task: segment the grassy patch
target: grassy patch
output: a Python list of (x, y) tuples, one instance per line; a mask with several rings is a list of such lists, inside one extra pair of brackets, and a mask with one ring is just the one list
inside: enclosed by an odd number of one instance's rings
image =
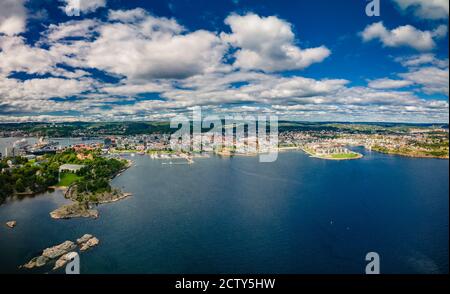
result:
[(335, 154), (331, 155), (331, 158), (336, 159), (351, 159), (359, 157), (359, 155), (355, 153), (349, 153), (347, 154)]
[(73, 173), (64, 173), (60, 175), (62, 176), (61, 177), (60, 181), (57, 186), (62, 186), (67, 187), (69, 186), (77, 180), (81, 178), (80, 177)]

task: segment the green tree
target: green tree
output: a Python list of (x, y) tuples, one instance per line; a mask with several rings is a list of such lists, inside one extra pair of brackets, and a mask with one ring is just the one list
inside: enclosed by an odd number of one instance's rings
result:
[(17, 179), (17, 180), (15, 184), (15, 190), (18, 192), (24, 192), (25, 190), (25, 186), (23, 182), (23, 180), (24, 179), (21, 178)]

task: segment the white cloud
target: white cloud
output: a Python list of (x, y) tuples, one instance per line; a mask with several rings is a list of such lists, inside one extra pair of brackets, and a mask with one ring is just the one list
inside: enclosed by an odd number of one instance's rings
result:
[(395, 60), (408, 69), (408, 72), (398, 74), (403, 80), (408, 81), (419, 87), (425, 94), (438, 94), (449, 95), (449, 59), (439, 59), (433, 54), (420, 54), (404, 57), (395, 58)]
[(148, 15), (133, 23), (129, 23), (130, 18), (113, 12), (109, 16), (116, 20), (124, 20), (128, 21), (102, 25), (99, 29), (99, 37), (89, 45), (84, 55), (80, 56), (89, 66), (97, 68), (135, 80), (146, 80), (154, 78), (183, 78), (201, 73), (213, 71), (220, 66), (226, 47), (214, 33), (202, 30), (188, 33), (182, 33), (185, 29), (172, 19), (158, 18)]
[(57, 62), (55, 57), (51, 55), (49, 51), (27, 45), (22, 37), (14, 36), (0, 36), (0, 73), (7, 75), (13, 71), (20, 72), (26, 72), (32, 74), (44, 74), (52, 71), (54, 66)]
[(141, 9), (126, 11), (110, 11), (109, 17), (112, 23), (103, 22), (87, 19), (79, 21), (71, 21), (56, 25), (50, 25), (47, 31), (43, 33), (43, 38), (33, 46), (25, 44), (23, 39), (4, 38), (0, 39), (0, 47), (4, 47), (0, 54), (0, 58), (4, 61), (0, 68), (0, 72), (7, 74), (14, 71), (21, 71), (41, 74), (50, 72), (54, 74), (58, 73), (54, 66), (59, 63), (78, 68), (91, 67), (106, 71), (110, 74), (124, 77), (135, 81), (159, 78), (184, 78), (195, 75), (209, 72), (226, 70), (227, 66), (222, 63), (222, 59), (227, 49), (227, 45), (214, 33), (203, 30), (188, 32), (173, 19), (153, 17)]
[(0, 0), (0, 34), (12, 35), (16, 35), (21, 33), (25, 31), (26, 25), (26, 10), (24, 6), (24, 0)]
[[(398, 91), (384, 91), (362, 87), (348, 87), (346, 80), (317, 80), (300, 77), (282, 77), (275, 75), (236, 72), (222, 75), (227, 82), (222, 82), (218, 74), (191, 77), (177, 82), (178, 86), (190, 88), (178, 89), (169, 81), (153, 82), (146, 84), (113, 84), (103, 87), (90, 79), (67, 80), (63, 79), (34, 79), (27, 81), (21, 81), (14, 79), (0, 79), (0, 120), (18, 121), (25, 120), (72, 120), (73, 116), (46, 116), (47, 113), (76, 111), (80, 120), (126, 120), (149, 119), (166, 119), (195, 105), (203, 105), (206, 113), (237, 113), (255, 115), (266, 113), (277, 114), (283, 119), (366, 121), (420, 121), (427, 122), (448, 121), (448, 102), (441, 100), (420, 100), (412, 92)], [(136, 94), (154, 91), (160, 92), (165, 101), (135, 99)], [(63, 98), (76, 95), (77, 100), (57, 101), (48, 98), (55, 97)], [(246, 83), (237, 88), (231, 86), (237, 81)], [(122, 95), (127, 97), (128, 104), (116, 104), (124, 99)], [(249, 105), (233, 105), (242, 101), (248, 101)], [(215, 81), (212, 86), (207, 84), (209, 80)], [(88, 91), (92, 94), (80, 94)], [(23, 116), (14, 116), (19, 113)]]
[(427, 54), (422, 54), (405, 57), (399, 57), (394, 60), (402, 64), (403, 66), (408, 67), (415, 67), (427, 64), (434, 65), (441, 68), (445, 68), (449, 66), (449, 62), (448, 58), (446, 59), (439, 59), (433, 54), (425, 53)]
[(71, 61), (64, 56), (64, 51), (56, 50), (52, 47), (48, 50), (39, 47), (26, 44), (23, 37), (15, 36), (0, 36), (0, 76), (8, 76), (12, 73), (17, 72), (21, 72), (29, 74), (35, 74), (40, 75), (49, 74), (54, 77), (77, 78), (90, 75), (85, 70), (76, 69), (73, 71), (56, 66), (60, 63)]
[(170, 19), (165, 17), (156, 17), (149, 14), (148, 12), (141, 8), (137, 8), (132, 10), (110, 10), (108, 16), (108, 20), (126, 24), (132, 26), (137, 30), (141, 31), (145, 36), (150, 37), (154, 37), (159, 35), (157, 34), (179, 34), (187, 30), (174, 19)]
[(283, 78), (273, 79), (254, 88), (257, 89), (262, 86), (263, 88), (257, 96), (268, 99), (291, 98), (305, 98), (326, 95), (331, 95), (340, 89), (344, 88), (348, 81), (339, 79), (337, 80), (317, 80), (300, 77), (294, 77), (290, 78)]
[(78, 80), (72, 79), (50, 78), (37, 78), (35, 79), (30, 79), (23, 81), (16, 79), (0, 79), (0, 92), (3, 99), (10, 99), (14, 100), (18, 99), (25, 103), (34, 104), (27, 99), (43, 100), (54, 97), (61, 98), (79, 94), (85, 91), (92, 89), (94, 82), (90, 79), (84, 79)]
[(95, 12), (98, 8), (105, 7), (106, 5), (106, 0), (62, 0), (65, 4), (66, 5), (61, 7), (62, 10), (69, 14), (72, 12), (77, 10), (83, 13), (90, 13)]
[(365, 42), (370, 41), (378, 38), (382, 44), (387, 47), (397, 47), (408, 46), (420, 51), (425, 51), (434, 49), (436, 45), (433, 38), (441, 38), (445, 27), (445, 31), (448, 30), (446, 26), (440, 26), (434, 31), (422, 31), (410, 25), (401, 26), (389, 31), (383, 24), (381, 21), (368, 26), (365, 29), (361, 34), (362, 37)]
[(393, 0), (398, 4), (401, 9), (406, 10), (410, 9), (414, 11), (415, 15), (421, 18), (428, 19), (443, 19), (448, 18), (449, 14), (449, 0)]
[(413, 83), (412, 81), (402, 80), (397, 80), (385, 78), (381, 79), (379, 79), (370, 81), (369, 83), (369, 87), (375, 89), (395, 89), (407, 87), (412, 85)]
[(68, 37), (77, 37), (90, 38), (100, 24), (98, 21), (89, 19), (78, 21), (70, 21), (56, 25), (51, 23), (46, 33), (47, 40), (51, 42), (55, 42)]
[(295, 36), (289, 23), (274, 16), (265, 17), (261, 17), (255, 14), (250, 13), (242, 16), (235, 14), (230, 15), (225, 19), (225, 23), (231, 27), (232, 33), (228, 34), (222, 33), (221, 38), (239, 49), (235, 54), (236, 60), (234, 64), (235, 67), (246, 69), (258, 69), (270, 72), (275, 71), (302, 69), (307, 67), (314, 63), (321, 62), (331, 54), (330, 50), (324, 46), (314, 48), (302, 49), (295, 44)]
[(449, 95), (449, 68), (442, 69), (435, 67), (423, 67), (425, 68), (414, 69), (407, 73), (398, 74), (403, 78), (421, 86), (424, 92), (428, 94), (440, 94)]
[(30, 79), (23, 81), (16, 79), (0, 77), (0, 115), (5, 113), (9, 115), (16, 113), (34, 116), (38, 116), (48, 112), (63, 111), (76, 111), (83, 112), (91, 108), (95, 105), (95, 101), (91, 100), (65, 101), (62, 102), (53, 100), (50, 98), (64, 98), (72, 96), (80, 97), (81, 93), (92, 90), (95, 85), (95, 81), (85, 78), (77, 80), (73, 79), (49, 78)]
[(446, 37), (448, 33), (448, 29), (447, 25), (439, 25), (434, 31), (433, 29), (432, 35), (433, 37), (438, 39)]
[(143, 93), (159, 93), (167, 91), (171, 89), (172, 87), (171, 83), (162, 81), (162, 82), (153, 81), (142, 84), (134, 84), (126, 83), (114, 84), (110, 84), (106, 85), (100, 89), (102, 91), (112, 95), (117, 95), (133, 97), (136, 95)]
[[(219, 75), (215, 74), (211, 77), (210, 75), (194, 77), (180, 83), (181, 89), (172, 89), (164, 92), (162, 96), (170, 100), (183, 101), (189, 101), (194, 105), (217, 105), (230, 103), (251, 102), (273, 104), (276, 100), (277, 103), (295, 100), (305, 100), (311, 97), (331, 95), (344, 87), (348, 82), (347, 80), (337, 79), (330, 80), (328, 79), (318, 80), (296, 76), (287, 78), (276, 75), (247, 73), (230, 73)], [(234, 83), (240, 83), (240, 87), (234, 87)]]
[(108, 18), (113, 21), (132, 22), (132, 23), (147, 18), (148, 14), (144, 9), (140, 8), (135, 8), (137, 9), (127, 10), (111, 10), (110, 9)]
[(394, 59), (408, 69), (408, 72), (396, 74), (402, 79), (392, 79), (386, 78), (369, 81), (369, 87), (375, 89), (393, 89), (414, 86), (416, 91), (421, 91), (426, 94), (432, 95), (433, 94), (449, 95), (449, 67), (448, 59), (443, 60), (439, 59), (433, 54), (421, 54), (404, 57)]
[[(20, 36), (0, 35), (0, 121), (47, 120), (110, 120), (167, 119), (196, 105), (202, 105), (209, 111), (224, 113), (256, 114), (267, 113), (279, 114), (282, 118), (317, 120), (395, 120), (448, 121), (448, 102), (436, 99), (420, 100), (413, 90), (421, 89), (426, 93), (448, 94), (448, 60), (442, 60), (431, 54), (422, 54), (395, 59), (408, 68), (408, 72), (395, 79), (370, 80), (369, 87), (353, 87), (344, 79), (316, 79), (297, 76), (288, 77), (267, 72), (304, 68), (315, 62), (321, 62), (330, 52), (324, 47), (305, 49), (298, 48), (291, 24), (276, 17), (262, 17), (252, 14), (230, 16), (227, 21), (231, 28), (230, 35), (201, 30), (191, 32), (173, 19), (153, 16), (139, 8), (131, 10), (109, 11), (107, 20), (91, 19), (72, 20), (64, 23), (50, 25), (37, 42), (32, 44)], [(91, 76), (91, 68), (104, 71), (108, 75), (118, 78), (119, 82), (105, 82), (94, 80), (95, 74)], [(234, 67), (223, 61), (231, 45), (236, 49)], [(41, 76), (23, 80), (12, 78), (15, 71)], [(440, 27), (436, 30), (428, 32), (432, 39), (443, 36), (446, 27)], [(145, 100), (148, 93), (155, 93), (162, 100)], [(410, 85), (416, 86), (409, 91), (393, 90)]]

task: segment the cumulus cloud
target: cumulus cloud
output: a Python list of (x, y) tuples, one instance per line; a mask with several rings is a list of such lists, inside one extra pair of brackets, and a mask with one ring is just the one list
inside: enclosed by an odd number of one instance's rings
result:
[(135, 80), (145, 80), (155, 78), (182, 78), (206, 72), (212, 71), (221, 66), (222, 59), (226, 48), (218, 36), (211, 32), (202, 30), (191, 32), (184, 32), (184, 28), (173, 19), (159, 18), (148, 15), (138, 18), (129, 14), (114, 12), (110, 14), (110, 19), (119, 21), (102, 25), (99, 29), (99, 37), (90, 44), (84, 56), (80, 56), (89, 66), (97, 68)]
[(412, 10), (416, 16), (426, 19), (443, 19), (448, 18), (449, 14), (449, 0), (394, 0), (402, 10)]
[(448, 120), (448, 102), (440, 100), (428, 100), (418, 99), (412, 92), (396, 91), (383, 91), (362, 87), (344, 87), (331, 95), (319, 96), (298, 100), (298, 103), (276, 103), (272, 104), (271, 109), (278, 115), (285, 118), (318, 121), (330, 120), (345, 121), (395, 121), (399, 122), (412, 121), (412, 116), (415, 121), (429, 122), (444, 121)]
[(61, 7), (62, 10), (69, 14), (70, 14), (74, 11), (79, 11), (82, 13), (90, 13), (95, 12), (98, 8), (105, 7), (106, 5), (106, 0), (61, 0), (64, 2), (64, 6)]
[[(137, 9), (127, 10), (115, 10), (109, 11), (109, 17), (108, 15), (109, 20), (115, 21), (130, 22), (134, 22), (145, 19), (148, 15), (148, 14), (144, 9), (140, 8), (135, 8)], [(172, 25), (177, 26), (176, 22), (175, 21)]]
[(0, 90), (1, 96), (5, 99), (11, 99), (22, 98), (23, 102), (29, 103), (28, 99), (35, 99), (39, 100), (56, 97), (57, 98), (62, 98), (78, 94), (93, 88), (94, 81), (90, 79), (84, 79), (80, 80), (72, 79), (50, 78), (40, 78), (30, 79), (23, 81), (16, 79), (9, 78), (0, 80)]
[(103, 92), (114, 95), (119, 95), (125, 97), (134, 97), (139, 94), (144, 93), (161, 93), (169, 90), (173, 87), (171, 83), (167, 81), (153, 81), (142, 84), (134, 84), (125, 82), (117, 84), (108, 84), (100, 89)]
[[(29, 43), (23, 36), (0, 34), (0, 121), (49, 120), (112, 120), (165, 119), (186, 111), (193, 106), (200, 105), (210, 112), (252, 114), (270, 113), (288, 119), (329, 120), (408, 120), (412, 117), (422, 121), (448, 121), (448, 102), (436, 99), (422, 100), (417, 97), (415, 91), (420, 90), (427, 93), (448, 94), (448, 60), (440, 60), (433, 54), (426, 53), (395, 59), (409, 69), (397, 79), (381, 79), (369, 81), (369, 87), (354, 87), (345, 79), (317, 79), (298, 76), (285, 76), (273, 72), (303, 68), (323, 60), (331, 53), (324, 47), (305, 49), (299, 47), (290, 24), (276, 17), (261, 17), (254, 14), (228, 16), (226, 20), (232, 33), (218, 33), (204, 30), (190, 31), (173, 19), (153, 16), (143, 9), (130, 10), (112, 10), (104, 19), (77, 19), (48, 26), (36, 43)], [(430, 31), (431, 41), (446, 34), (446, 27)], [(114, 77), (117, 81), (102, 82), (102, 75), (90, 74), (93, 70)], [(23, 80), (14, 77), (17, 71), (33, 75)], [(226, 59), (229, 53), (234, 54), (231, 64)], [(412, 85), (408, 91), (395, 90)]]
[(395, 60), (408, 69), (408, 72), (398, 74), (404, 81), (408, 81), (420, 88), (420, 90), (427, 94), (440, 94), (448, 96), (449, 94), (449, 59), (439, 59), (433, 54), (425, 53), (427, 54), (422, 54), (400, 57), (396, 58)]
[(448, 59), (439, 59), (433, 54), (421, 54), (409, 56), (394, 59), (409, 70), (407, 72), (396, 74), (400, 79), (393, 79), (385, 78), (369, 81), (368, 87), (375, 89), (394, 89), (414, 86), (415, 91), (421, 91), (426, 94), (432, 95), (433, 94), (449, 95), (449, 67)]
[(78, 21), (70, 21), (56, 25), (54, 24), (50, 24), (47, 31), (45, 35), (46, 35), (47, 41), (54, 42), (67, 38), (71, 38), (78, 37), (88, 38), (92, 36), (92, 34), (96, 32), (96, 28), (101, 24), (98, 21), (89, 19)]
[(26, 25), (26, 10), (24, 6), (24, 0), (2, 0), (0, 3), (0, 34), (12, 35), (16, 35), (21, 33), (25, 31)]
[(270, 83), (266, 83), (258, 96), (269, 99), (288, 98), (305, 98), (326, 95), (330, 95), (343, 88), (348, 82), (347, 80), (338, 79), (332, 80), (325, 79), (323, 80), (317, 80), (301, 77), (294, 77), (290, 78), (286, 78), (272, 79)]
[(445, 68), (449, 66), (449, 62), (448, 58), (446, 59), (438, 59), (434, 54), (430, 54), (429, 53), (425, 54), (413, 55), (411, 56), (394, 58), (396, 59), (394, 60), (402, 64), (403, 66), (408, 67), (415, 67), (428, 64), (430, 65), (434, 65), (440, 68)]
[(67, 97), (75, 96), (79, 97), (82, 92), (92, 90), (95, 85), (95, 81), (88, 79), (81, 79), (41, 78), (29, 79), (24, 81), (10, 78), (0, 78), (0, 116), (3, 114), (9, 115), (13, 114), (38, 115), (58, 111), (77, 111), (82, 112), (93, 107), (96, 103), (90, 100), (68, 101), (56, 101), (51, 98), (63, 99)]
[(51, 71), (53, 66), (60, 63), (75, 67), (90, 67), (106, 71), (114, 75), (123, 76), (131, 80), (145, 80), (159, 78), (183, 78), (208, 72), (225, 70), (227, 66), (222, 63), (222, 59), (228, 47), (215, 33), (203, 30), (189, 32), (173, 19), (153, 17), (141, 9), (126, 11), (110, 11), (109, 18), (110, 22), (103, 22), (87, 19), (79, 21), (71, 21), (56, 25), (50, 25), (47, 31), (43, 34), (44, 38), (32, 46), (25, 44), (23, 39), (5, 37), (0, 40), (0, 45), (2, 49), (0, 57), (4, 61), (0, 69), (5, 75), (13, 71), (21, 71), (41, 74)]
[(54, 66), (57, 62), (55, 57), (51, 55), (49, 51), (40, 48), (32, 47), (26, 44), (24, 38), (17, 36), (0, 36), (0, 74), (7, 75), (11, 72), (24, 72), (32, 74), (44, 74), (52, 71)]
[(57, 66), (61, 63), (67, 63), (71, 60), (64, 55), (64, 51), (56, 50), (53, 47), (49, 50), (41, 48), (37, 46), (32, 46), (27, 44), (23, 37), (17, 36), (0, 36), (0, 76), (8, 76), (12, 73), (19, 72), (38, 75), (49, 75), (56, 77), (76, 78), (89, 75), (89, 73), (80, 69), (71, 70)]
[[(164, 92), (162, 96), (169, 100), (184, 101), (188, 101), (194, 105), (215, 105), (239, 103), (245, 102), (270, 104), (291, 101), (306, 100), (311, 97), (331, 95), (344, 87), (348, 82), (347, 80), (335, 79), (328, 79), (318, 80), (296, 76), (288, 78), (269, 74), (237, 73), (233, 74), (224, 74), (220, 75), (214, 74), (212, 77), (208, 75), (189, 79), (178, 84), (179, 87)], [(208, 83), (209, 81), (218, 79), (217, 82)], [(240, 85), (235, 87), (236, 82)]]
[(438, 39), (447, 37), (448, 31), (448, 26), (446, 25), (439, 25), (434, 31), (433, 29), (432, 35), (433, 37)]
[(370, 81), (369, 83), (369, 87), (375, 89), (395, 89), (407, 87), (412, 85), (413, 83), (412, 81), (404, 80), (397, 80), (385, 78), (381, 79), (379, 79)]
[(269, 72), (286, 70), (303, 69), (310, 66), (311, 64), (321, 62), (331, 54), (330, 50), (324, 46), (313, 48), (302, 49), (295, 44), (295, 36), (292, 30), (291, 24), (274, 16), (265, 17), (261, 17), (255, 14), (250, 13), (245, 15), (232, 14), (225, 19), (225, 23), (231, 27), (232, 34), (221, 34), (222, 39), (239, 49), (234, 55), (236, 59), (233, 66), (244, 69), (256, 69)]
[(449, 95), (449, 68), (442, 69), (435, 67), (422, 67), (424, 68), (414, 69), (407, 73), (403, 73), (399, 75), (405, 79), (413, 82), (421, 86), (424, 92), (428, 94), (440, 94)]
[(439, 26), (435, 31), (422, 31), (410, 25), (401, 26), (391, 30), (387, 29), (382, 22), (378, 22), (371, 25), (367, 26), (361, 34), (363, 40), (366, 42), (377, 39), (386, 47), (400, 47), (405, 46), (413, 48), (420, 51), (426, 51), (434, 49), (436, 45), (434, 39), (441, 38), (447, 34), (447, 26), (443, 25)]
[[(0, 120), (12, 119), (14, 113), (35, 113), (44, 120), (51, 118), (44, 114), (51, 112), (78, 111), (80, 119), (97, 120), (167, 119), (178, 113), (187, 111), (191, 106), (202, 105), (205, 112), (229, 114), (236, 113), (254, 115), (265, 113), (275, 114), (285, 119), (378, 121), (410, 121), (412, 117), (421, 121), (446, 121), (448, 117), (448, 102), (440, 100), (422, 100), (417, 98), (413, 92), (372, 89), (365, 87), (349, 87), (346, 80), (318, 80), (300, 77), (282, 77), (277, 75), (245, 73), (223, 74), (225, 81), (220, 82), (216, 80), (219, 74), (215, 73), (213, 77), (203, 76), (206, 81), (211, 80), (217, 81), (208, 87), (199, 75), (177, 82), (177, 88), (169, 81), (153, 81), (146, 84), (112, 84), (102, 88), (90, 79), (67, 80), (63, 79), (34, 79), (27, 82), (11, 79), (0, 81), (0, 89), (4, 90), (0, 95)], [(136, 94), (148, 92), (160, 92), (162, 100), (141, 100), (136, 98)], [(55, 102), (51, 97), (71, 97), (77, 95), (76, 101), (69, 100)], [(127, 96), (127, 104), (116, 103), (123, 100)], [(83, 92), (92, 91), (98, 89), (90, 94), (79, 94)], [(237, 105), (239, 102), (250, 102), (246, 105)], [(237, 81), (242, 84), (236, 87), (232, 87)], [(19, 99), (26, 96), (32, 100)], [(1, 114), (8, 113), (9, 119)]]

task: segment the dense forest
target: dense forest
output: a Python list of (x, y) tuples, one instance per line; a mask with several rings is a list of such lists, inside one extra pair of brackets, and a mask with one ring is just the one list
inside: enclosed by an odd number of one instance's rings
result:
[[(21, 132), (28, 135), (33, 136), (62, 137), (94, 137), (112, 135), (129, 135), (152, 134), (170, 134), (176, 131), (178, 128), (170, 128), (170, 123), (168, 122), (98, 122), (94, 123), (84, 122), (62, 123), (0, 123), (0, 133), (10, 134), (10, 132)], [(301, 122), (279, 121), (279, 132), (290, 131), (344, 131), (349, 133), (370, 134), (381, 134), (402, 133), (406, 132), (411, 128), (421, 128), (438, 127), (448, 129), (448, 124), (435, 125), (431, 124), (417, 124), (375, 123), (359, 123), (305, 122)], [(206, 131), (209, 129), (202, 129)]]

